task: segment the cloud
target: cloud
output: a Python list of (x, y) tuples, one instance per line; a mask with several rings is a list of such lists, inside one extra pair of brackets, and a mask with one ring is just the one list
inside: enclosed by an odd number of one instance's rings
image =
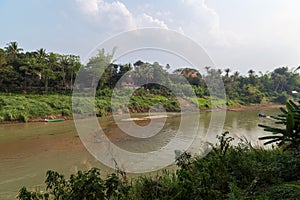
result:
[[(220, 19), (216, 11), (210, 8), (206, 5), (204, 0), (181, 0), (182, 12), (179, 16), (172, 8), (172, 6), (166, 10), (159, 8), (152, 7), (152, 9), (145, 9), (144, 7), (150, 8), (150, 4), (145, 4), (140, 10), (138, 5), (138, 11), (141, 11), (134, 14), (121, 2), (117, 1), (107, 2), (104, 0), (77, 0), (77, 4), (81, 11), (88, 19), (92, 23), (96, 26), (98, 30), (109, 32), (113, 34), (123, 31), (131, 30), (136, 28), (151, 27), (158, 27), (168, 29), (170, 26), (174, 29), (181, 33), (185, 33), (199, 42), (203, 44), (207, 44), (227, 48), (241, 43), (241, 39), (237, 35), (232, 32), (221, 29)], [(183, 19), (180, 19), (181, 15)]]
[(86, 16), (89, 21), (102, 28), (102, 30), (109, 30), (114, 31), (127, 29), (131, 29), (135, 28), (135, 24), (133, 16), (123, 3), (122, 3), (118, 1), (110, 3), (106, 2), (102, 0), (77, 0), (77, 4), (82, 13)]
[(206, 5), (204, 0), (182, 0), (183, 4), (187, 6), (190, 11), (188, 16), (191, 20), (187, 24), (183, 24), (180, 26), (183, 31), (191, 34), (191, 37), (196, 38), (201, 41), (205, 41), (210, 44), (213, 44), (217, 46), (226, 47), (230, 47), (241, 43), (241, 40), (238, 35), (233, 32), (221, 29), (220, 20), (219, 16), (216, 11)]
[(144, 13), (137, 15), (133, 15), (124, 4), (118, 1), (114, 1), (110, 3), (103, 0), (77, 0), (77, 4), (83, 14), (91, 21), (96, 25), (101, 27), (106, 29), (104, 30), (110, 30), (114, 33), (133, 29), (137, 28), (148, 27), (155, 27), (168, 28), (165, 22), (161, 20), (155, 18), (149, 15)]
[(95, 15), (99, 12), (98, 1), (99, 0), (77, 0), (77, 2), (82, 12), (84, 12), (86, 14), (91, 15)]
[(137, 21), (137, 26), (140, 27), (158, 27), (167, 29), (168, 28), (164, 21), (159, 20), (154, 18), (151, 16), (147, 14), (144, 13), (138, 17), (136, 21)]

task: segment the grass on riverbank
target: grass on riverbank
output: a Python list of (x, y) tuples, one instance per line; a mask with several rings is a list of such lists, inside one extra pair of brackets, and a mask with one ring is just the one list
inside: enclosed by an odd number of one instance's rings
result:
[(69, 96), (59, 95), (30, 95), (26, 96), (22, 95), (14, 95), (12, 96), (0, 95), (0, 121), (17, 121), (26, 122), (31, 119), (53, 115), (58, 115), (63, 113), (67, 116), (71, 116), (71, 99)]
[[(104, 116), (109, 115), (114, 108), (119, 114), (130, 111), (134, 113), (147, 112), (152, 108), (156, 109), (156, 111), (162, 111), (162, 107), (168, 112), (179, 112), (186, 109), (194, 108), (197, 103), (200, 109), (209, 109), (224, 108), (224, 104), (231, 107), (239, 107), (240, 104), (230, 100), (224, 101), (225, 100), (216, 99), (212, 102), (210, 97), (196, 98), (176, 98), (170, 94), (162, 94), (157, 91), (145, 90), (138, 90), (134, 92), (128, 103), (128, 109), (124, 102), (123, 94), (117, 94), (115, 97), (115, 104), (111, 107), (111, 99), (112, 91), (108, 89), (109, 90), (97, 91), (94, 104), (95, 106), (94, 111), (97, 116)], [(4, 94), (0, 94), (0, 122), (9, 121), (22, 122), (35, 121), (39, 119), (50, 117), (72, 117), (72, 97), (68, 95), (24, 95), (16, 94), (10, 95)], [(86, 106), (79, 106), (78, 113), (83, 113), (90, 109)], [(88, 99), (85, 99), (79, 102), (88, 105), (94, 102)], [(179, 101), (184, 107), (180, 108)], [(131, 91), (127, 91), (129, 95)]]
[[(0, 122), (7, 121), (16, 121), (25, 122), (30, 121), (34, 119), (41, 118), (45, 118), (51, 116), (61, 116), (72, 117), (72, 97), (65, 95), (25, 95), (0, 95)], [(173, 112), (180, 111), (176, 100), (171, 100), (161, 95), (142, 96), (138, 95), (133, 95), (129, 102), (129, 110), (132, 112), (147, 112), (154, 104), (159, 104), (163, 107), (168, 111)], [(94, 104), (95, 108), (94, 110), (97, 116), (104, 116), (109, 114), (112, 110), (110, 100), (110, 96), (96, 96)], [(92, 102), (87, 98), (83, 98), (75, 102), (82, 103), (76, 108), (75, 106), (74, 110), (79, 113), (83, 113), (90, 109), (87, 108)], [(122, 97), (116, 97), (116, 101), (114, 106), (118, 108), (122, 111), (125, 111), (124, 103)]]

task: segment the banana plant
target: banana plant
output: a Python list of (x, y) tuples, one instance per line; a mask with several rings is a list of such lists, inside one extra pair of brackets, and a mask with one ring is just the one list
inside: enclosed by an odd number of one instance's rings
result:
[(276, 143), (279, 147), (285, 145), (285, 149), (298, 148), (300, 147), (300, 100), (297, 104), (290, 100), (286, 104), (286, 108), (280, 108), (280, 109), (282, 113), (276, 116), (271, 116), (272, 118), (276, 120), (275, 124), (282, 124), (283, 128), (272, 127), (270, 126), (260, 124), (257, 126), (264, 128), (264, 131), (271, 132), (273, 135), (261, 137), (258, 139), (263, 140), (269, 140), (263, 144), (265, 145), (273, 143)]

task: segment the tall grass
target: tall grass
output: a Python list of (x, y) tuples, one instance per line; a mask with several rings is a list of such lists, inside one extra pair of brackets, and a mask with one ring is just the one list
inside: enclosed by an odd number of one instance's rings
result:
[[(171, 92), (163, 90), (162, 91), (155, 89), (139, 89), (134, 91), (132, 88), (126, 88), (123, 90), (118, 91), (116, 90), (114, 98), (115, 98), (114, 105), (111, 105), (112, 90), (108, 88), (101, 90), (97, 90), (94, 103), (88, 98), (77, 101), (81, 105), (74, 109), (76, 112), (83, 113), (89, 110), (90, 106), (94, 106), (94, 111), (97, 116), (105, 116), (111, 113), (112, 109), (116, 111), (127, 112), (148, 112), (150, 108), (154, 108), (153, 105), (159, 112), (162, 107), (168, 112), (179, 112), (181, 109), (177, 98)], [(71, 96), (58, 94), (54, 95), (49, 94), (47, 95), (38, 95), (34, 94), (28, 95), (19, 95), (21, 94), (8, 95), (0, 94), (0, 121), (19, 121), (26, 122), (35, 118), (45, 117), (51, 115), (60, 115), (72, 117), (72, 103)], [(198, 104), (200, 109), (215, 108), (225, 104), (224, 100), (216, 100), (212, 102), (209, 98), (197, 98), (193, 99), (188, 97), (185, 100), (187, 104), (192, 103)], [(124, 102), (124, 95), (131, 95), (128, 103)], [(228, 101), (227, 104), (233, 105), (233, 102)]]
[(28, 95), (30, 96), (18, 95), (8, 96), (4, 95), (0, 95), (0, 121), (19, 121), (26, 122), (31, 119), (52, 115), (56, 115), (64, 113), (69, 116), (71, 113), (71, 100), (69, 96), (59, 95)]

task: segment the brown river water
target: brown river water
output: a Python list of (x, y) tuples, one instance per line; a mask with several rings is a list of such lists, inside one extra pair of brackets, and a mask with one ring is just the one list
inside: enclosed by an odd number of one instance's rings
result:
[[(69, 175), (79, 169), (87, 169), (91, 167), (96, 167), (100, 168), (103, 175), (113, 172), (113, 169), (105, 166), (98, 161), (86, 150), (77, 134), (74, 123), (71, 119), (70, 121), (52, 123), (40, 122), (32, 123), (0, 124), (0, 199), (15, 199), (19, 189), (23, 186), (32, 189), (43, 190), (46, 171), (50, 169)], [(245, 137), (254, 145), (263, 145), (258, 141), (258, 137), (270, 134), (265, 132), (256, 125), (260, 124), (273, 124), (274, 120), (267, 118), (260, 118), (256, 115), (261, 111), (268, 115), (275, 115), (279, 113), (279, 109), (269, 109), (265, 110), (227, 111), (223, 131), (229, 131), (231, 135), (238, 138)], [(98, 119), (102, 128), (112, 142), (122, 148), (132, 151), (143, 151), (147, 152), (165, 145), (168, 141), (168, 137), (172, 136), (172, 131), (168, 132), (163, 135), (148, 140), (146, 139), (142, 141), (133, 139), (123, 134), (118, 128), (111, 117)], [(200, 125), (203, 131), (207, 130), (211, 117), (211, 112), (205, 112), (201, 114), (201, 120)], [(169, 117), (167, 121), (172, 130), (178, 125), (178, 117)], [(148, 123), (147, 121), (136, 121), (137, 124)], [(137, 118), (142, 116), (136, 115)], [(123, 123), (127, 123), (125, 119)]]

